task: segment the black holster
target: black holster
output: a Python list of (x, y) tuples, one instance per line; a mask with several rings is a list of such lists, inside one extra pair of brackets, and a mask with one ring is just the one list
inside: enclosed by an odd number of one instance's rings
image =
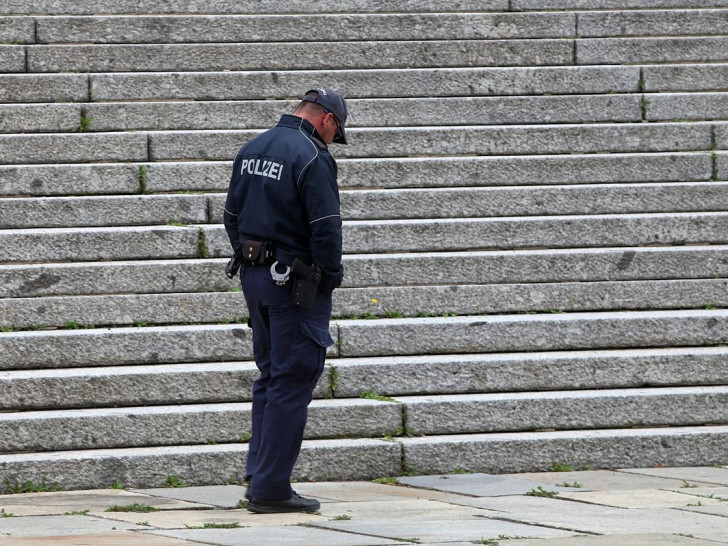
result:
[(291, 268), (294, 277), (292, 293), (292, 300), (295, 305), (303, 308), (312, 309), (322, 276), (321, 269), (314, 263), (309, 267), (299, 260), (294, 258)]

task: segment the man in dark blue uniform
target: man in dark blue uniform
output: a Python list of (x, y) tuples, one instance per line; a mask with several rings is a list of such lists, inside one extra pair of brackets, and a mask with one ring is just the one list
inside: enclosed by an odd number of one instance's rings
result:
[(241, 281), (250, 316), (255, 362), (261, 373), (253, 387), (252, 431), (246, 468), (248, 510), (260, 513), (316, 511), (320, 506), (318, 501), (298, 496), (290, 487), (290, 475), (299, 453), (313, 390), (323, 370), (326, 350), (333, 342), (329, 334), (332, 292), (343, 279), (341, 222), (336, 165), (326, 146), (332, 142), (346, 144), (345, 126), (347, 117), (346, 102), (336, 90), (316, 89), (306, 93), (292, 115), (283, 115), (277, 125), (244, 145), (235, 158), (224, 214), (224, 224), (234, 252), (227, 271), (230, 277), (241, 262)]

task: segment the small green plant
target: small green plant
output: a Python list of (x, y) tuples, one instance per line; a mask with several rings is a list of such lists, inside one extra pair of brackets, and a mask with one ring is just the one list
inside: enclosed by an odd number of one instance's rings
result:
[(78, 132), (87, 132), (91, 123), (92, 119), (92, 118), (81, 115), (80, 122), (78, 128)]
[(198, 246), (198, 258), (207, 258), (209, 255), (209, 250), (207, 244), (206, 235), (204, 230), (201, 226), (198, 230), (199, 231)]
[(404, 468), (404, 474), (407, 476), (417, 476), (421, 474), (414, 466), (405, 463)]
[(219, 523), (207, 522), (200, 526), (195, 526), (185, 525), (185, 528), (190, 529), (222, 529), (239, 528), (240, 526), (239, 522), (225, 523)]
[(339, 370), (337, 366), (332, 364), (327, 364), (328, 368), (328, 376), (329, 380), (326, 389), (326, 398), (334, 398), (340, 375)]
[(28, 330), (35, 331), (41, 330), (47, 327), (43, 324), (36, 324), (34, 325), (29, 325), (27, 328)]
[(536, 487), (538, 488), (533, 489), (526, 493), (526, 496), (542, 497), (553, 498), (557, 496), (559, 492), (546, 490), (541, 486)]
[(243, 443), (245, 443), (249, 442), (252, 437), (252, 436), (250, 433), (246, 432), (243, 433), (242, 433), (240, 437), (240, 441)]
[(4, 510), (4, 508), (2, 509), (0, 509), (0, 518), (5, 518), (14, 517), (14, 515), (13, 513), (9, 513)]
[(643, 119), (647, 118), (646, 117), (648, 108), (651, 103), (651, 101), (647, 100), (647, 98), (643, 95), (641, 98), (640, 104), (642, 116)]
[(381, 484), (394, 485), (398, 485), (398, 482), (396, 477), (381, 477), (383, 478), (378, 478), (371, 481), (374, 483)]
[(548, 469), (549, 472), (569, 472), (573, 471), (573, 467), (567, 463), (554, 462)]
[(683, 482), (681, 486), (681, 488), (697, 488), (698, 486), (699, 485), (690, 484), (687, 480), (683, 480)]
[(9, 333), (14, 331), (14, 329), (10, 327), (0, 327), (0, 332), (2, 332)]
[(371, 399), (375, 400), (391, 402), (396, 402), (393, 398), (379, 394), (376, 390), (372, 389), (367, 389), (360, 393), (361, 398)]
[(452, 474), (466, 474), (470, 473), (470, 472), (462, 468), (456, 468), (452, 470), (449, 472)]
[(212, 437), (208, 437), (205, 441), (205, 444), (210, 445), (217, 445), (217, 441), (213, 438)]
[(141, 522), (137, 522), (136, 525), (145, 526), (151, 526), (149, 522), (150, 521), (139, 521)]
[(337, 521), (346, 520), (350, 520), (352, 519), (351, 516), (347, 515), (336, 515), (338, 516), (334, 516), (333, 520)]
[(73, 321), (66, 321), (64, 324), (63, 328), (66, 329), (95, 329), (94, 325), (88, 324), (84, 324)]
[(696, 503), (690, 503), (685, 506), (692, 507), (698, 507), (703, 506), (701, 501), (700, 500)]
[(456, 317), (457, 315), (457, 313), (452, 311), (447, 311), (442, 313), (442, 317)]
[(240, 499), (237, 504), (236, 507), (238, 509), (243, 509), (247, 507), (249, 503), (247, 500), (241, 499)]
[(581, 470), (584, 471), (591, 471), (595, 470), (595, 467), (587, 464), (586, 465), (582, 465)]
[(148, 322), (139, 321), (134, 323), (134, 325), (137, 327), (145, 327), (149, 326), (149, 324)]
[(148, 168), (146, 165), (142, 165), (139, 167), (138, 176), (139, 187), (138, 192), (140, 194), (144, 194), (148, 192)]
[(570, 484), (571, 483), (563, 482), (555, 485), (562, 487), (577, 488), (581, 488), (584, 486), (583, 485), (575, 481), (574, 482)]
[(383, 317), (392, 319), (395, 318), (404, 318), (404, 314), (400, 312), (392, 311), (387, 311), (383, 313)]
[(180, 222), (172, 220), (167, 223), (167, 226), (178, 227), (189, 227), (189, 224), (187, 224)]
[(122, 483), (117, 479), (110, 485), (110, 489), (124, 489), (124, 487)]
[(716, 310), (717, 308), (717, 306), (710, 304), (707, 304), (703, 305), (703, 308), (707, 310)]
[(169, 475), (165, 481), (161, 486), (167, 488), (183, 488), (187, 486), (186, 482), (174, 475)]
[(227, 292), (240, 292), (242, 291), (242, 287), (240, 285), (236, 285), (227, 290), (229, 291)]
[(43, 492), (56, 492), (64, 490), (59, 484), (46, 484), (45, 477), (41, 477), (41, 484), (36, 485), (33, 481), (29, 480), (21, 484), (16, 481), (12, 483), (6, 478), (4, 481), (5, 486), (3, 492), (5, 494), (17, 494)]
[(401, 426), (396, 430), (395, 435), (398, 436), (402, 436), (411, 437), (415, 436), (414, 430), (408, 427)]
[(63, 514), (65, 515), (70, 516), (83, 515), (81, 516), (88, 514), (89, 510), (74, 510), (76, 511), (70, 511)]
[(159, 509), (146, 504), (134, 503), (132, 504), (123, 506), (117, 505), (112, 506), (106, 509), (105, 512), (123, 512), (146, 513), (159, 511)]

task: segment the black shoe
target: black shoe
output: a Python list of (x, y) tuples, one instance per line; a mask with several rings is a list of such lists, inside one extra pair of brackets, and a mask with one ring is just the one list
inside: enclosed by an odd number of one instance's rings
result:
[(273, 513), (304, 512), (315, 512), (319, 510), (320, 506), (319, 501), (302, 497), (295, 492), (290, 499), (284, 500), (269, 500), (257, 499), (251, 496), (246, 510), (256, 513), (262, 513), (266, 514)]

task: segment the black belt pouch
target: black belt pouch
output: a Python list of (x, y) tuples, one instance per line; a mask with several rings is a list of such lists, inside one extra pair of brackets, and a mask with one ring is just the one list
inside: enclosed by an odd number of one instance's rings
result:
[(272, 253), (272, 244), (268, 241), (262, 242), (264, 241), (248, 240), (243, 241), (242, 245), (243, 261), (246, 265), (266, 265), (271, 263)]
[(291, 269), (295, 275), (292, 292), (292, 300), (295, 305), (303, 308), (312, 309), (321, 279), (321, 270), (315, 263), (309, 267), (299, 260), (294, 258)]

